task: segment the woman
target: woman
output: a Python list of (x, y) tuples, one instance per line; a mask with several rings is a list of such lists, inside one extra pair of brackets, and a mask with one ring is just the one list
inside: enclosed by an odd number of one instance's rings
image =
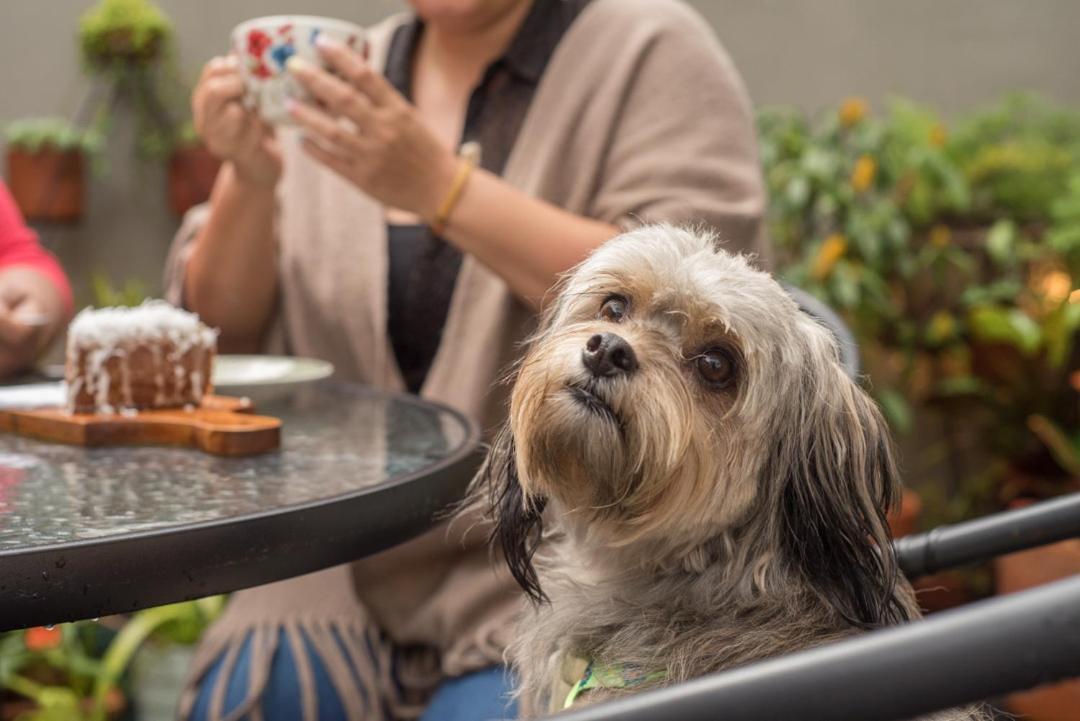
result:
[[(294, 61), (290, 69), (316, 101), (292, 104), (290, 113), (302, 132), (271, 132), (241, 106), (243, 85), (232, 60), (208, 63), (193, 100), (197, 126), (211, 150), (226, 160), (207, 211), (183, 228), (168, 270), (171, 294), (222, 330), (222, 348), (242, 351), (270, 347), (331, 360), (341, 376), (393, 390), (409, 390), (459, 408), (489, 430), (504, 412), (505, 389), (497, 383), (556, 278), (621, 228), (652, 219), (717, 225), (733, 249), (756, 251), (763, 195), (748, 99), (733, 68), (702, 19), (674, 0), (410, 0), (414, 13), (391, 18), (370, 31), (366, 58), (331, 43), (320, 48), (333, 73)], [(352, 565), (238, 594), (201, 649), (181, 711), (196, 718), (220, 718), (231, 710), (260, 705), (266, 718), (505, 718), (506, 676), (499, 666), (509, 626), (520, 600), (509, 578), (488, 560), (484, 528), (440, 527), (419, 539)]]
[(64, 272), (54, 257), (40, 246), (34, 233), (26, 224), (6, 186), (0, 180), (0, 377), (8, 377), (29, 367), (46, 349), (71, 317), (73, 305), (71, 288)]

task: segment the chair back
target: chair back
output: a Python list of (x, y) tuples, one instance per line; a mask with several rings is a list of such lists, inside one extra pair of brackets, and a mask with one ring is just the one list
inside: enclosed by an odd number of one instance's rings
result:
[(822, 301), (804, 290), (787, 284), (782, 284), (784, 288), (796, 302), (801, 310), (812, 317), (831, 331), (838, 343), (841, 363), (851, 378), (855, 379), (860, 372), (860, 357), (858, 347), (852, 332), (838, 314)]

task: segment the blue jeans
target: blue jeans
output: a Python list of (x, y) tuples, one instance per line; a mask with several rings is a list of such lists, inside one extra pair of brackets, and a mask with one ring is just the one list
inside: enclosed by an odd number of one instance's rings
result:
[[(435, 692), (420, 721), (492, 721), (518, 718), (516, 704), (510, 697), (513, 686), (508, 670), (501, 666), (495, 666), (444, 681)], [(300, 682), (290, 645), (280, 638), (271, 664), (269, 677), (260, 703), (264, 721), (294, 721), (302, 718)], [(344, 721), (347, 717), (344, 707), (313, 645), (305, 637), (304, 641), (311, 666), (318, 702), (318, 721)], [(241, 648), (231, 676), (228, 680), (222, 712), (225, 716), (244, 701), (247, 694), (251, 657), (250, 637)], [(213, 665), (201, 682), (198, 696), (191, 715), (191, 721), (208, 721), (211, 697), (224, 663), (223, 657)], [(360, 688), (362, 695), (378, 691)]]

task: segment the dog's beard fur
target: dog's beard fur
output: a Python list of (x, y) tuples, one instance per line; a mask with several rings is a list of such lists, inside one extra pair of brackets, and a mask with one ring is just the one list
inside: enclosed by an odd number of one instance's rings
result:
[[(519, 679), (523, 711), (530, 714), (557, 707), (582, 670), (579, 660), (664, 671), (666, 684), (830, 641), (863, 630), (913, 619), (919, 615), (909, 584), (898, 573), (885, 516), (899, 493), (888, 431), (875, 405), (844, 373), (830, 332), (802, 313), (777, 283), (743, 259), (717, 250), (713, 236), (667, 226), (652, 225), (608, 242), (566, 278), (518, 368), (508, 422), (498, 436), (476, 483), (490, 498), (496, 539), (514, 576), (535, 602), (510, 651)], [(616, 333), (631, 346), (638, 362), (634, 371), (597, 379), (582, 362), (584, 346), (597, 333)], [(726, 388), (707, 383), (695, 368), (696, 357), (722, 347), (736, 370)], [(629, 309), (620, 320), (602, 317), (601, 308), (613, 295), (627, 299)], [(583, 698), (589, 703), (620, 691), (599, 690)]]

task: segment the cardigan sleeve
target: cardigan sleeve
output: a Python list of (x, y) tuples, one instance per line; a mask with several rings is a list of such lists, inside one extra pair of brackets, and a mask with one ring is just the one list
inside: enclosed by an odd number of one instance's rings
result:
[(178, 307), (187, 308), (184, 296), (184, 286), (189, 262), (194, 246), (193, 242), (208, 219), (210, 207), (208, 202), (194, 206), (185, 213), (180, 227), (175, 235), (167, 257), (163, 277), (164, 298), (170, 303)]
[(704, 20), (681, 2), (653, 3), (634, 20), (634, 32), (648, 35), (636, 39), (637, 53), (603, 165), (594, 210), (596, 216), (627, 228), (647, 222), (699, 223), (717, 230), (729, 250), (766, 254), (760, 234), (765, 203), (765, 191), (757, 150), (756, 132), (749, 97), (733, 64)]
[(49, 280), (61, 299), (66, 312), (70, 312), (73, 307), (72, 291), (66, 275), (56, 258), (39, 244), (36, 234), (25, 223), (7, 187), (0, 180), (0, 269), (19, 266), (33, 269)]

